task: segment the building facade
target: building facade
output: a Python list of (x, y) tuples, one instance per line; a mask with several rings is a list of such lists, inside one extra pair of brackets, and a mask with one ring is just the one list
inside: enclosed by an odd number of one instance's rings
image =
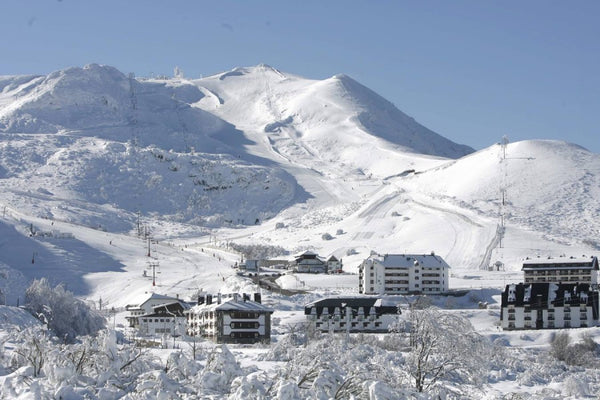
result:
[(355, 297), (335, 297), (323, 299), (310, 303), (305, 306), (305, 314), (309, 322), (318, 330), (325, 332), (388, 332), (389, 328), (392, 323), (396, 322), (400, 314), (397, 306), (390, 301), (386, 301), (380, 298), (361, 296)]
[(185, 317), (183, 313), (190, 305), (178, 298), (152, 293), (148, 298), (138, 305), (127, 305), (126, 309), (130, 314), (125, 317), (128, 322), (130, 327), (137, 329), (140, 334), (144, 335), (159, 336), (165, 333), (175, 335), (179, 335), (185, 333)]
[(584, 257), (533, 258), (527, 258), (523, 263), (522, 270), (524, 273), (524, 283), (544, 283), (548, 282), (555, 283), (585, 283), (593, 285), (598, 285), (598, 274), (599, 266), (597, 256), (588, 257)]
[(339, 260), (333, 255), (328, 258), (326, 263), (327, 263), (328, 272), (331, 273), (342, 273), (343, 271), (343, 266), (342, 261), (340, 258)]
[(524, 283), (507, 285), (502, 295), (501, 304), (501, 325), (504, 330), (531, 329), (588, 327), (597, 325), (598, 319), (598, 291), (592, 289), (590, 284), (580, 283), (563, 283), (559, 284), (547, 283)]
[(138, 317), (138, 332), (143, 335), (158, 336), (165, 334), (172, 336), (179, 336), (185, 334), (186, 330), (186, 317), (183, 312), (187, 309), (179, 302), (174, 302), (155, 306), (152, 312)]
[(250, 300), (250, 296), (235, 294), (229, 297), (219, 295), (214, 299), (210, 294), (198, 300), (199, 304), (186, 311), (187, 321), (187, 333), (192, 336), (202, 336), (219, 343), (248, 343), (269, 342), (271, 331), (271, 316), (273, 310), (261, 304), (259, 294), (254, 294), (254, 301)]
[(316, 254), (309, 251), (307, 251), (295, 257), (295, 259), (292, 263), (292, 267), (294, 272), (303, 273), (328, 273), (328, 263)]
[(372, 255), (359, 266), (359, 293), (366, 294), (409, 294), (413, 293), (432, 294), (440, 294), (448, 291), (449, 283), (449, 265), (439, 256), (433, 253), (428, 255), (408, 254), (390, 254), (382, 255), (376, 254)]

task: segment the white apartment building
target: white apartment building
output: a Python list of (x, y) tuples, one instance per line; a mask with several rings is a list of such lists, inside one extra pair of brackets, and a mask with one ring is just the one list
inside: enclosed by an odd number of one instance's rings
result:
[(407, 294), (411, 293), (436, 294), (447, 292), (449, 287), (449, 266), (441, 257), (432, 253), (428, 255), (414, 254), (389, 254), (383, 255), (375, 254), (366, 259), (359, 267), (359, 294)]

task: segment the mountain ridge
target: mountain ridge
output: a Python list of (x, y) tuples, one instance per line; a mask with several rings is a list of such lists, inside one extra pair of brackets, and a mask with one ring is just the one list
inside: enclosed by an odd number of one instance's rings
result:
[[(506, 212), (507, 242), (529, 240), (534, 248), (593, 248), (598, 216), (599, 156), (563, 142), (536, 141), (509, 143), (504, 164), (498, 144), (455, 159), (419, 153), (401, 143), (406, 137), (421, 136), (424, 143), (453, 152), (466, 151), (427, 131), (384, 99), (347, 76), (339, 75), (323, 80), (308, 80), (264, 65), (240, 68), (198, 80), (133, 78), (108, 67), (94, 65), (53, 73), (51, 81), (46, 77), (1, 78), (0, 108), (3, 124), (0, 130), (0, 204), (29, 216), (124, 233), (133, 232), (140, 216), (157, 236), (200, 235), (213, 231), (245, 241), (293, 244), (294, 251), (315, 248), (342, 258), (347, 252), (357, 259), (374, 248), (384, 252), (397, 252), (397, 246), (429, 253), (432, 247), (455, 265), (479, 269), (503, 254), (511, 260), (523, 256), (523, 250), (496, 251), (502, 185), (508, 196)], [(28, 132), (20, 132), (10, 120), (14, 115), (34, 121), (39, 117), (54, 128), (44, 131), (41, 121)], [(13, 106), (20, 91), (38, 102), (26, 110)], [(42, 81), (54, 82), (75, 77), (53, 93), (51, 85), (35, 91)], [(99, 76), (109, 77), (109, 89), (105, 89)], [(88, 92), (84, 83), (90, 79), (94, 82)], [(106, 109), (118, 108), (106, 119)], [(103, 92), (115, 93), (103, 101)], [(58, 103), (69, 110), (54, 110)], [(380, 130), (374, 135), (368, 127)], [(349, 234), (331, 235), (338, 231)]]

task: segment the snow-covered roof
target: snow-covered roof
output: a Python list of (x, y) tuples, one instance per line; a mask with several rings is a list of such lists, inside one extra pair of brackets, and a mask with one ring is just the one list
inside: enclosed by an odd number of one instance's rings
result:
[(191, 312), (212, 311), (247, 311), (270, 312), (274, 312), (274, 310), (260, 303), (249, 300), (244, 301), (243, 298), (233, 298), (227, 299), (219, 304), (216, 298), (212, 298), (215, 302), (209, 305), (205, 304), (197, 305), (191, 308)]
[(597, 256), (593, 256), (589, 257), (584, 256), (580, 257), (557, 257), (559, 258), (546, 257), (526, 258), (523, 262), (522, 270), (535, 269), (593, 269), (597, 270), (599, 269)]
[(515, 284), (507, 285), (502, 295), (502, 307), (512, 304), (516, 306), (529, 306), (533, 308), (547, 308), (551, 305), (557, 306), (561, 306), (565, 304), (583, 304), (592, 305), (596, 311), (598, 306), (597, 300), (598, 298), (598, 292), (592, 289), (589, 284), (581, 283), (557, 283), (547, 283)]
[(448, 264), (439, 256), (434, 254), (390, 254), (380, 255), (379, 254), (370, 256), (370, 259), (381, 264), (386, 268), (411, 268), (418, 266), (430, 268), (435, 267), (450, 268)]
[(129, 305), (125, 308), (129, 311), (139, 311), (144, 309), (144, 305), (153, 300), (155, 304), (151, 307), (155, 308), (172, 305), (177, 303), (181, 305), (184, 310), (190, 307), (188, 303), (178, 298), (159, 294), (157, 293), (153, 293), (140, 304), (138, 305)]
[(156, 300), (156, 299), (169, 301), (173, 300), (174, 301), (179, 301), (179, 299), (174, 297), (163, 295), (157, 293), (153, 293), (140, 304), (143, 304), (150, 300)]
[(395, 302), (390, 299), (371, 296), (334, 296), (314, 301), (305, 305), (305, 308), (316, 307), (342, 307), (342, 303), (346, 306), (355, 308), (358, 307), (397, 307), (397, 302)]

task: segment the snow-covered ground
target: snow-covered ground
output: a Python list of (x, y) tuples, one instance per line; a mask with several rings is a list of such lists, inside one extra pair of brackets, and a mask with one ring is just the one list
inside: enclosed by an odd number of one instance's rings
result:
[[(465, 316), (482, 335), (529, 360), (548, 348), (552, 331), (518, 333), (498, 331), (500, 290), (507, 284), (521, 281), (520, 261), (527, 256), (592, 255), (600, 249), (600, 156), (568, 143), (538, 140), (492, 146), (475, 153), (426, 129), (368, 89), (343, 74), (321, 81), (307, 80), (264, 65), (240, 69), (195, 81), (133, 79), (109, 67), (93, 65), (60, 71), (45, 77), (0, 77), (0, 287), (8, 305), (22, 304), (24, 291), (31, 279), (44, 277), (54, 284), (61, 283), (87, 303), (117, 310), (112, 324), (125, 329), (124, 306), (138, 303), (152, 292), (191, 299), (199, 292), (251, 292), (260, 290), (250, 280), (237, 276), (232, 266), (243, 259), (230, 244), (278, 246), (293, 254), (306, 250), (343, 259), (345, 275), (284, 275), (277, 280), (282, 288), (307, 291), (291, 297), (264, 292), (265, 302), (274, 308), (274, 343), (304, 318), (303, 305), (327, 294), (357, 294), (357, 266), (371, 253), (437, 253), (451, 265), (450, 289), (471, 289), (465, 297), (437, 299), (438, 305)], [(519, 392), (560, 397), (569, 395), (560, 384), (569, 376), (525, 381), (518, 376), (500, 373), (479, 392), (481, 398), (500, 398), (503, 393)], [(282, 364), (260, 360), (269, 348), (231, 347), (242, 367), (254, 365), (267, 373)], [(4, 309), (4, 319), (17, 326), (26, 320)], [(138, 237), (138, 230), (149, 230), (151, 242)], [(503, 271), (487, 271), (497, 261), (504, 263)], [(600, 342), (596, 327), (583, 330)], [(590, 385), (598, 388), (598, 377), (589, 377)], [(487, 310), (477, 308), (480, 301), (490, 304)], [(503, 215), (504, 235), (498, 231)]]

